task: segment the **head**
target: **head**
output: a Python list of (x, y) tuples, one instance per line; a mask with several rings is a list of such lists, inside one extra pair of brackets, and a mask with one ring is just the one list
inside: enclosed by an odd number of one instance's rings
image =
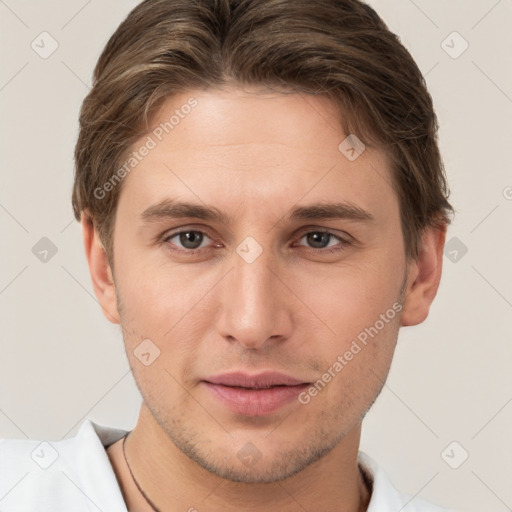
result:
[[(121, 324), (128, 357), (139, 389), (153, 418), (178, 448), (206, 469), (233, 480), (250, 482), (279, 480), (308, 467), (356, 430), (381, 390), (389, 370), (400, 327), (423, 322), (439, 285), (444, 239), (451, 209), (437, 138), (437, 122), (430, 95), (412, 57), (371, 8), (356, 0), (262, 0), (258, 1), (146, 0), (131, 12), (106, 45), (95, 69), (93, 86), (81, 109), (73, 203), (76, 218), (82, 221), (85, 245), (95, 292), (109, 321)], [(234, 412), (214, 397), (207, 383), (214, 376), (235, 371), (257, 374), (265, 370), (280, 371), (306, 384), (299, 396), (268, 414)], [(253, 444), (263, 456), (256, 465), (246, 466), (236, 454)]]

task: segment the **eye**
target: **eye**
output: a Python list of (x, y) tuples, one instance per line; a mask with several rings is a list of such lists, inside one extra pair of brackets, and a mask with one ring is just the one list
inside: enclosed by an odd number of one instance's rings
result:
[[(181, 248), (174, 250), (179, 250), (189, 252), (194, 252), (205, 247), (202, 245), (205, 239), (209, 239), (208, 235), (202, 231), (196, 230), (187, 230), (183, 231), (177, 232), (170, 234), (162, 241), (171, 245), (176, 245)], [(171, 241), (176, 238), (176, 243)]]
[[(189, 229), (175, 232), (163, 236), (162, 242), (168, 245), (171, 250), (187, 254), (193, 254), (200, 252), (204, 249), (212, 248), (214, 246), (208, 244), (208, 240), (212, 243), (212, 239), (205, 231), (194, 229)], [(315, 230), (307, 232), (300, 236), (298, 245), (303, 245), (300, 241), (305, 240), (306, 245), (312, 252), (327, 253), (334, 253), (342, 250), (349, 246), (350, 242), (331, 232), (324, 230)]]
[[(306, 239), (306, 243), (310, 244), (313, 251), (330, 252), (335, 252), (344, 249), (350, 242), (328, 231), (317, 230), (308, 232), (301, 236), (300, 240)], [(333, 244), (330, 242), (336, 242)]]

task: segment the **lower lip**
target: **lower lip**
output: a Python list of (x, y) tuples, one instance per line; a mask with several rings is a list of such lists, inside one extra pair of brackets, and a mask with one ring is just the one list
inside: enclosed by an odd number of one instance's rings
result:
[(295, 399), (310, 384), (305, 384), (290, 386), (280, 386), (264, 389), (251, 389), (225, 386), (220, 384), (215, 384), (208, 382), (203, 382), (213, 395), (223, 403), (228, 408), (235, 413), (248, 416), (263, 416), (277, 411), (287, 404)]

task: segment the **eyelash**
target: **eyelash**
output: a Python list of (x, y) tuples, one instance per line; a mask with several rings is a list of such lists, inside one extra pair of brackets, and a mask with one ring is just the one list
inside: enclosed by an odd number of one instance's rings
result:
[[(318, 254), (334, 254), (343, 250), (352, 243), (327, 230), (317, 229), (319, 230), (313, 230), (302, 232), (298, 239), (299, 241), (305, 236), (309, 234), (316, 233), (326, 234), (334, 238), (339, 240), (339, 246), (332, 248), (321, 248), (323, 249), (308, 248), (311, 252)], [(180, 234), (189, 233), (199, 233), (206, 236), (211, 239), (207, 232), (199, 229), (189, 229), (183, 230), (164, 235), (162, 242), (169, 246), (171, 250), (183, 254), (194, 255), (208, 248), (206, 247), (194, 249), (175, 249), (169, 241)]]

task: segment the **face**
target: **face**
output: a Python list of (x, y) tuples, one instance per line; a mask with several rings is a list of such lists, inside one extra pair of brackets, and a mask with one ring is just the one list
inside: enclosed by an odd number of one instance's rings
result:
[[(332, 104), (325, 98), (294, 94), (267, 94), (235, 90), (195, 91), (168, 99), (153, 121), (153, 131), (141, 138), (134, 151), (145, 144), (151, 148), (123, 180), (114, 229), (114, 281), (128, 358), (144, 401), (158, 424), (185, 454), (213, 473), (238, 482), (276, 481), (302, 470), (337, 446), (359, 423), (379, 393), (389, 369), (399, 329), (408, 266), (405, 255), (397, 196), (392, 188), (390, 165), (384, 153), (368, 145), (359, 158), (342, 144), (348, 134), (342, 133)], [(175, 114), (171, 130), (161, 128)]]

